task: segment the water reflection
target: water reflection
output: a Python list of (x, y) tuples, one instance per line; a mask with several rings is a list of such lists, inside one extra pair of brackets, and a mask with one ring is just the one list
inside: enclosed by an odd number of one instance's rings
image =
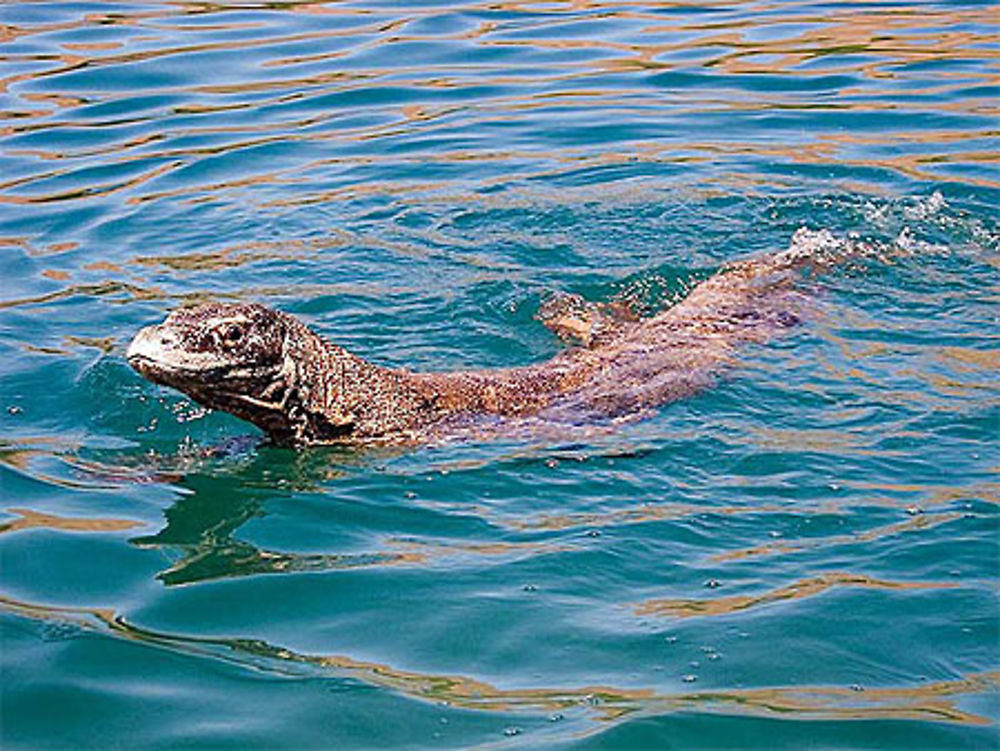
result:
[[(975, 673), (953, 680), (930, 682), (913, 687), (864, 687), (798, 686), (699, 691), (665, 694), (651, 688), (629, 689), (595, 685), (567, 688), (501, 688), (485, 681), (461, 675), (439, 675), (403, 670), (384, 664), (358, 660), (345, 655), (318, 655), (301, 653), (255, 639), (216, 639), (155, 631), (134, 624), (110, 609), (51, 607), (0, 597), (0, 608), (24, 618), (65, 623), (112, 638), (128, 640), (163, 649), (227, 661), (255, 671), (272, 671), (291, 677), (348, 677), (419, 700), (479, 711), (548, 712), (573, 709), (583, 710), (589, 717), (609, 723), (638, 714), (664, 714), (687, 711), (735, 715), (792, 717), (817, 720), (882, 719), (943, 721), (976, 725), (989, 725), (990, 719), (958, 707), (958, 701), (971, 696), (988, 694), (1000, 688), (1000, 672)], [(601, 728), (593, 726), (583, 732), (593, 732)]]
[(950, 582), (912, 582), (886, 581), (859, 574), (832, 572), (796, 582), (758, 595), (743, 595), (704, 599), (655, 599), (636, 604), (633, 609), (637, 615), (669, 616), (679, 618), (726, 615), (782, 601), (801, 599), (818, 595), (832, 588), (847, 587), (859, 587), (867, 589), (884, 589), (895, 590), (951, 588), (957, 586)]
[(5, 509), (6, 513), (14, 514), (17, 518), (4, 522), (0, 522), (0, 534), (9, 533), (32, 529), (48, 529), (73, 532), (94, 532), (98, 533), (122, 531), (141, 526), (141, 522), (135, 520), (114, 518), (88, 517), (70, 517), (44, 513), (22, 508), (13, 507)]
[[(172, 484), (180, 490), (174, 503), (164, 511), (166, 524), (155, 533), (129, 539), (137, 547), (161, 550), (176, 560), (156, 577), (168, 586), (264, 574), (280, 574), (391, 566), (428, 567), (453, 565), (478, 558), (509, 561), (573, 550), (573, 544), (543, 540), (517, 541), (450, 539), (429, 535), (384, 536), (376, 542), (379, 548), (355, 553), (306, 553), (265, 549), (240, 538), (238, 530), (252, 520), (267, 517), (267, 502), (278, 497), (303, 497), (303, 493), (326, 497), (336, 493), (337, 478), (399, 455), (399, 451), (384, 448), (365, 451), (327, 450), (297, 452), (263, 447), (243, 458), (234, 467), (211, 462), (172, 478)], [(437, 504), (406, 498), (407, 503), (435, 513)]]
[[(178, 490), (175, 501), (164, 511), (165, 525), (155, 533), (131, 538), (130, 543), (142, 548), (161, 550), (175, 560), (156, 577), (169, 586), (255, 575), (394, 565), (420, 560), (418, 555), (395, 552), (374, 552), (355, 554), (310, 554), (267, 550), (239, 538), (235, 533), (249, 521), (266, 515), (265, 503), (273, 495), (316, 491), (322, 483), (333, 481), (342, 473), (337, 461), (351, 461), (350, 455), (335, 451), (303, 453), (255, 448), (258, 438), (249, 437), (174, 458), (164, 457), (164, 464), (183, 466), (185, 471), (170, 480)], [(102, 464), (91, 461), (88, 471), (93, 472)]]
[[(53, 24), (7, 23), (5, 64), (20, 71), (0, 78), (0, 89), (11, 94), (2, 135), (7, 155), (35, 162), (35, 167), (0, 183), (0, 202), (22, 205), (90, 201), (122, 193), (134, 203), (202, 194), (234, 194), (246, 187), (295, 187), (295, 200), (335, 201), (337, 192), (312, 185), (334, 170), (355, 164), (352, 195), (402, 190), (430, 192), (471, 183), (469, 169), (450, 170), (452, 178), (415, 185), (404, 175), (415, 144), (436, 144), (432, 161), (441, 167), (479, 164), (475, 182), (485, 186), (511, 177), (557, 177), (590, 165), (731, 159), (880, 170), (918, 179), (939, 179), (961, 165), (967, 183), (994, 188), (994, 108), (985, 92), (1000, 82), (992, 66), (990, 7), (837, 7), (818, 14), (809, 5), (721, 6), (711, 18), (618, 6), (525, 3), (464, 6), (455, 23), (432, 25), (441, 8), (403, 7), (393, 11), (342, 5), (259, 7), (257, 20), (228, 6), (171, 6), (88, 13)], [(499, 152), (492, 131), (513, 126), (529, 131), (581, 110), (591, 113), (594, 134), (615, 121), (629, 123), (631, 135), (619, 133), (599, 150), (573, 141)], [(825, 125), (788, 144), (753, 135), (759, 126), (738, 119), (767, 113), (778, 129), (800, 131), (791, 112), (826, 110)], [(729, 111), (733, 134), (702, 129), (699, 140), (682, 135), (690, 128), (663, 127), (663, 95), (669, 93), (676, 122)], [(148, 96), (137, 97), (113, 83), (122, 68), (145, 72), (154, 83)], [(914, 129), (900, 108), (918, 111), (931, 105), (955, 119), (938, 127)], [(233, 62), (215, 68), (226, 81), (207, 83), (176, 60)], [(879, 119), (872, 131), (844, 132), (843, 123), (861, 116)], [(91, 128), (89, 142), (67, 149), (65, 136)], [(279, 148), (284, 166), (251, 156)], [(99, 22), (102, 39), (73, 41), (75, 30), (83, 37)], [(218, 181), (212, 163), (233, 174)], [(224, 162), (228, 154), (240, 158), (238, 167)]]
[(718, 562), (797, 553), (831, 546), (868, 543), (881, 539), (891, 537), (906, 532), (929, 529), (962, 517), (959, 512), (943, 512), (939, 513), (915, 515), (912, 518), (848, 535), (831, 535), (818, 538), (811, 538), (767, 543), (762, 545), (728, 551), (712, 556), (712, 560)]
[[(85, 450), (40, 439), (0, 448), (0, 462), (43, 483), (69, 489), (111, 489), (146, 483), (167, 484), (175, 490), (173, 503), (162, 512), (166, 522), (158, 531), (129, 539), (137, 547), (163, 551), (173, 562), (156, 577), (168, 586), (255, 575), (390, 566), (429, 568), (490, 558), (505, 562), (587, 549), (579, 533), (667, 523), (676, 529), (709, 518), (771, 530), (812, 517), (855, 521), (853, 506), (831, 501), (795, 505), (763, 502), (728, 505), (666, 501), (625, 504), (611, 511), (508, 513), (487, 503), (422, 498), (411, 492), (402, 496), (405, 506), (449, 517), (456, 514), (481, 520), (504, 539), (446, 539), (429, 532), (381, 536), (364, 552), (303, 553), (262, 548), (237, 535), (249, 521), (266, 518), (268, 503), (295, 497), (331, 497), (341, 479), (406, 457), (407, 450), (396, 447), (342, 448), (293, 451), (268, 447), (257, 436), (240, 436), (206, 448), (185, 441), (172, 453)], [(775, 533), (766, 543), (705, 554), (706, 563), (720, 564), (867, 544), (908, 534), (925, 533), (960, 519), (986, 516), (950, 509), (951, 505), (972, 498), (992, 499), (993, 483), (964, 488), (859, 484), (868, 511), (883, 508), (906, 513), (904, 519), (883, 524), (866, 523), (851, 532), (801, 536)], [(949, 587), (951, 583), (891, 582), (849, 573), (823, 573), (762, 594), (705, 599), (655, 599), (634, 606), (635, 614), (683, 616), (726, 614), (782, 600), (812, 596), (834, 587), (855, 586), (886, 589)], [(503, 471), (506, 466), (545, 465), (556, 478), (560, 462), (581, 463), (643, 456), (652, 449), (575, 445), (554, 452), (547, 444), (501, 446), (474, 460), (459, 455), (424, 466), (425, 476)], [(71, 531), (119, 531), (138, 526), (141, 522), (125, 519), (63, 517), (14, 506), (5, 510), (19, 517), (0, 526), (0, 533), (42, 527)], [(177, 421), (192, 419), (179, 412)], [(907, 497), (921, 498), (916, 506)]]

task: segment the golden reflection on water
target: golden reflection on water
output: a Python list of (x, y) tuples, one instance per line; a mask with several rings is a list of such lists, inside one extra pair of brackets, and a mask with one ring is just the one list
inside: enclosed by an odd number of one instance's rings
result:
[[(952, 163), (990, 163), (998, 160), (996, 153), (985, 151), (935, 153), (860, 159), (847, 157), (838, 145), (853, 143), (836, 134), (818, 134), (816, 142), (796, 144), (795, 148), (759, 143), (722, 143), (703, 140), (631, 141), (627, 152), (606, 151), (596, 155), (574, 146), (545, 152), (463, 151), (435, 151), (432, 162), (441, 165), (475, 162), (494, 163), (509, 160), (538, 164), (530, 168), (524, 167), (517, 172), (521, 179), (552, 179), (573, 171), (612, 164), (631, 163), (681, 164), (711, 161), (720, 157), (747, 157), (823, 166), (834, 163), (848, 167), (883, 168), (923, 180), (937, 180), (930, 167)], [(212, 148), (153, 151), (134, 156), (118, 156), (117, 162), (170, 159), (126, 180), (49, 194), (15, 195), (0, 193), (0, 201), (23, 205), (89, 198), (129, 191), (204, 156), (226, 154), (272, 143), (369, 141), (407, 135), (413, 123), (421, 122), (424, 135), (455, 128), (454, 122), (435, 126), (428, 115), (417, 121), (401, 110), (402, 124), (372, 128), (303, 135), (287, 132), (261, 138), (238, 139)], [(316, 160), (295, 166), (207, 183), (192, 183), (165, 190), (149, 190), (128, 196), (127, 203), (136, 205), (164, 199), (212, 200), (229, 191), (254, 186), (309, 186), (313, 174), (322, 174), (327, 166), (343, 167), (352, 164), (420, 164), (428, 161), (426, 156), (406, 157), (388, 151), (364, 156)], [(457, 187), (453, 182), (413, 180), (402, 183), (360, 181), (331, 189), (306, 189), (289, 198), (266, 199), (261, 207), (300, 206), (356, 199), (366, 196), (427, 196)], [(996, 137), (993, 131), (972, 132), (967, 127), (959, 132), (942, 133), (936, 141), (928, 133), (893, 131), (871, 141), (872, 145), (892, 146), (898, 142), (944, 144), (957, 140)], [(72, 174), (72, 167), (1, 183), (0, 190), (27, 185), (36, 180)], [(510, 112), (523, 112), (547, 106), (543, 101), (506, 105), (496, 120), (508, 119)], [(481, 193), (470, 191), (452, 194), (455, 203), (472, 203), (483, 200)], [(985, 187), (998, 187), (1000, 182), (975, 174), (962, 177), (969, 183)], [(480, 177), (480, 189), (507, 183), (509, 175)], [(727, 104), (725, 108), (748, 111), (767, 109), (768, 105), (759, 103)], [(727, 179), (753, 182), (781, 180), (731, 173)], [(120, 145), (107, 148), (118, 154)], [(271, 126), (259, 124), (258, 131)], [(50, 157), (64, 159), (64, 154)]]
[(864, 691), (828, 686), (797, 686), (662, 693), (652, 688), (618, 688), (601, 684), (569, 688), (500, 688), (486, 681), (466, 676), (431, 674), (399, 669), (381, 663), (358, 660), (345, 655), (316, 655), (299, 653), (256, 639), (195, 637), (151, 630), (133, 624), (110, 609), (47, 606), (0, 596), (0, 608), (14, 615), (38, 621), (68, 622), (84, 630), (172, 651), (235, 663), (247, 669), (298, 675), (301, 669), (327, 672), (330, 677), (348, 677), (422, 701), (445, 702), (452, 707), (483, 711), (547, 712), (578, 708), (593, 720), (609, 722), (628, 716), (666, 714), (680, 711), (753, 716), (831, 720), (895, 719), (987, 725), (991, 720), (960, 708), (955, 701), (964, 697), (995, 692), (1000, 688), (1000, 671), (972, 674), (958, 679), (923, 683), (914, 687), (865, 687)]
[[(301, 298), (318, 297), (326, 295), (352, 295), (365, 296), (399, 294), (418, 292), (426, 293), (426, 287), (386, 286), (376, 283), (340, 283), (306, 284), (290, 283), (281, 285), (249, 287), (224, 291), (208, 290), (169, 294), (159, 286), (146, 287), (130, 282), (108, 280), (91, 284), (75, 284), (47, 293), (0, 301), (0, 309), (22, 307), (37, 313), (46, 310), (47, 304), (78, 296), (93, 296), (114, 304), (125, 304), (137, 301), (167, 300), (179, 305), (188, 306), (210, 301), (231, 300), (257, 301), (265, 298), (283, 296)], [(199, 257), (195, 255), (191, 265), (199, 263), (218, 268), (226, 268), (225, 261), (209, 253)], [(174, 256), (167, 264), (182, 265), (191, 260), (181, 256)], [(65, 354), (65, 350), (50, 348), (54, 354)], [(94, 270), (108, 270), (105, 265), (95, 266)], [(136, 261), (137, 265), (151, 265), (155, 263), (141, 263)]]
[(952, 588), (958, 586), (951, 582), (911, 582), (885, 581), (858, 574), (832, 572), (806, 579), (757, 595), (739, 595), (705, 599), (652, 599), (634, 605), (634, 612), (640, 616), (668, 616), (678, 618), (727, 615), (778, 602), (808, 598), (822, 593), (832, 588), (849, 587), (900, 590)]
[(962, 517), (961, 513), (950, 512), (934, 514), (919, 514), (900, 522), (893, 523), (865, 531), (848, 534), (780, 541), (721, 553), (711, 557), (711, 561), (720, 562), (778, 555), (793, 554), (832, 546), (865, 543), (894, 536), (900, 533), (930, 529)]
[(108, 297), (123, 296), (118, 301), (164, 299), (166, 296), (162, 289), (155, 287), (147, 289), (127, 282), (109, 280), (101, 283), (73, 285), (48, 293), (15, 299), (5, 300), (0, 300), (0, 309), (49, 303), (77, 296), (98, 297)]
[(49, 529), (72, 532), (111, 532), (127, 530), (138, 526), (142, 526), (143, 522), (128, 519), (87, 517), (68, 517), (42, 513), (24, 508), (7, 508), (5, 512), (17, 515), (18, 518), (0, 523), (0, 534), (15, 532), (31, 529)]
[[(825, 96), (822, 106), (862, 114), (901, 109), (895, 79), (909, 77), (907, 67), (931, 61), (979, 62), (958, 72), (946, 69), (923, 73), (930, 84), (906, 90), (907, 97), (935, 97), (931, 108), (985, 116), (998, 109), (987, 97), (961, 97), (962, 90), (1000, 84), (990, 30), (996, 25), (991, 8), (859, 7), (824, 9), (824, 15), (780, 3), (754, 7), (753, 16), (709, 22), (701, 14), (670, 16), (620, 5), (525, 3), (464, 5), (469, 12), (546, 13), (539, 20), (478, 20), (468, 28), (435, 33), (410, 31), (409, 27), (440, 12), (440, 8), (408, 8), (399, 18), (372, 17), (369, 11), (341, 6), (281, 5), (281, 11), (364, 19), (361, 24), (275, 34), (263, 21), (221, 19), (217, 24), (183, 25), (186, 4), (108, 14), (87, 14), (74, 21), (3, 29), (7, 40), (27, 40), (99, 24), (147, 29), (159, 35), (141, 49), (128, 49), (141, 41), (59, 42), (62, 53), (13, 53), (11, 61), (47, 63), (43, 70), (19, 72), (0, 80), (0, 87), (34, 106), (7, 114), (3, 128), (10, 134), (103, 124), (98, 121), (45, 119), (95, 102), (57, 88), (60, 75), (200, 53), (237, 55), (273, 46), (277, 53), (260, 64), (270, 74), (222, 83), (162, 87), (159, 93), (192, 97), (173, 106), (174, 114), (204, 114), (278, 106), (304, 98), (405, 86), (415, 91), (410, 101), (378, 108), (397, 115), (393, 122), (340, 129), (341, 108), (291, 113), (270, 121), (252, 118), (171, 128), (170, 138), (228, 136), (225, 143), (144, 151), (165, 133), (131, 134), (120, 142), (66, 151), (33, 147), (21, 153), (59, 161), (106, 153), (115, 165), (138, 159), (155, 162), (141, 174), (106, 184), (52, 192), (9, 192), (44, 179), (72, 173), (73, 167), (9, 180), (0, 186), (0, 202), (21, 204), (84, 200), (128, 190), (131, 203), (265, 185), (279, 186), (321, 168), (322, 162), (277, 171), (254, 165), (250, 174), (209, 184), (191, 183), (164, 191), (142, 186), (210, 154), (225, 154), (268, 143), (358, 143), (480, 127), (493, 121), (510, 121), (538, 109), (592, 107), (641, 121), (663, 105), (659, 93), (644, 84), (594, 84), (590, 79), (614, 73), (703, 69), (718, 77), (711, 89), (681, 86), (672, 93), (671, 114), (765, 110), (805, 107), (798, 99), (785, 102), (780, 91), (750, 93), (741, 88), (741, 76), (846, 76), (837, 97)], [(934, 180), (942, 164), (990, 165), (998, 156), (987, 148), (949, 149), (949, 144), (996, 136), (996, 129), (961, 124), (952, 129), (910, 131), (899, 125), (873, 135), (846, 134), (838, 127), (814, 133), (811, 141), (788, 145), (757, 138), (741, 143), (725, 139), (668, 139), (655, 157), (644, 144), (629, 142), (626, 155), (602, 154), (612, 162), (635, 158), (670, 160), (712, 157), (721, 152), (807, 164), (881, 168), (920, 179)], [(489, 49), (592, 53), (547, 61), (543, 69), (485, 62), (465, 69), (423, 62), (417, 78), (406, 56), (370, 56), (372, 50), (422, 41)], [(572, 169), (573, 147), (548, 147), (533, 159), (555, 160), (527, 177), (554, 176)], [(456, 104), (420, 100), (419, 93), (468, 86), (478, 86), (477, 98)], [(910, 144), (911, 148), (891, 155), (856, 157), (844, 147)], [(280, 50), (301, 43), (333, 46), (322, 52), (284, 54)], [(580, 20), (575, 14), (599, 9), (602, 17), (569, 31), (566, 22)], [(981, 170), (961, 179), (987, 188), (1000, 185)], [(401, 155), (373, 147), (366, 159), (397, 163)], [(45, 92), (20, 92), (15, 84), (50, 79)], [(162, 112), (128, 115), (128, 122), (155, 125)], [(214, 33), (258, 28), (261, 34), (213, 40)], [(776, 30), (788, 23), (794, 32), (757, 38), (761, 22)], [(435, 152), (433, 161), (446, 165), (471, 156)], [(474, 158), (493, 159), (493, 143), (471, 149)], [(303, 200), (334, 201), (342, 194), (320, 190)], [(198, 6), (197, 14), (223, 13), (225, 6)], [(440, 184), (405, 187), (407, 191), (433, 192)], [(392, 190), (383, 180), (367, 188), (380, 194)], [(353, 59), (365, 55), (382, 61), (358, 65)], [(607, 23), (617, 38), (598, 32)], [(349, 195), (364, 195), (363, 182)]]
[(575, 550), (577, 546), (566, 543), (559, 543), (544, 541), (504, 542), (474, 542), (409, 539), (390, 539), (389, 543), (391, 547), (407, 551), (407, 562), (426, 564), (435, 563), (447, 563), (456, 558), (496, 558), (513, 559), (529, 558)]
[[(528, 517), (509, 518), (498, 516), (487, 507), (475, 506), (476, 511), (503, 528), (520, 531), (563, 531), (584, 528), (598, 528), (700, 517), (707, 515), (737, 516), (779, 515), (792, 514), (803, 517), (846, 513), (842, 503), (831, 500), (811, 505), (770, 503), (747, 505), (710, 505), (675, 502), (640, 503), (607, 511), (538, 514)], [(921, 513), (903, 521), (861, 532), (795, 541), (782, 541), (776, 545), (796, 550), (815, 545), (838, 544), (856, 541), (869, 541), (909, 530), (930, 528), (960, 517), (958, 512), (924, 513), (921, 507)], [(881, 490), (930, 493), (921, 506), (934, 506), (954, 500), (995, 495), (995, 484), (987, 483), (981, 486), (956, 490), (950, 495), (947, 489), (915, 485), (904, 488), (873, 486)], [(893, 508), (912, 512), (913, 504), (887, 496), (866, 496), (863, 505)], [(737, 553), (724, 553), (720, 559), (749, 555), (745, 550)], [(742, 481), (735, 477), (730, 480), (737, 485)]]
[[(227, 534), (216, 534), (214, 530), (206, 530), (201, 541), (195, 544), (171, 542), (168, 534), (162, 542), (158, 536), (167, 533), (166, 528), (155, 535), (129, 541), (141, 548), (180, 548), (184, 553), (175, 563), (157, 574), (157, 578), (169, 587), (252, 576), (365, 568), (454, 566), (460, 563), (467, 565), (481, 559), (497, 563), (574, 550), (573, 545), (542, 542), (469, 542), (391, 538), (385, 541), (385, 549), (361, 553), (302, 553), (263, 549)], [(238, 526), (247, 519), (224, 519), (223, 524)]]
[(329, 236), (309, 243), (294, 240), (279, 242), (249, 241), (206, 252), (193, 252), (171, 255), (138, 256), (130, 259), (129, 264), (144, 267), (162, 266), (177, 271), (215, 271), (240, 267), (248, 264), (273, 260), (297, 260), (306, 258), (309, 250), (329, 249), (347, 244), (347, 239), (342, 237), (346, 233), (339, 233), (334, 228)]
[[(860, 384), (877, 394), (879, 403), (924, 412), (932, 408), (941, 413), (968, 411), (968, 400), (974, 400), (983, 407), (1000, 404), (992, 376), (995, 371), (996, 354), (983, 349), (978, 343), (965, 347), (954, 345), (942, 348), (922, 343), (894, 341), (891, 348), (882, 343), (864, 340), (865, 335), (885, 335), (885, 324), (871, 319), (861, 309), (839, 308), (837, 314), (850, 333), (844, 335), (825, 326), (814, 327), (811, 333), (821, 338), (838, 353), (839, 357), (821, 356), (815, 361), (823, 374), (837, 381)], [(868, 363), (870, 359), (897, 358), (902, 362), (892, 369), (902, 384), (892, 388)], [(802, 388), (821, 394), (823, 387), (818, 383), (803, 383)], [(926, 329), (915, 332), (929, 338), (938, 330), (929, 322)], [(904, 377), (918, 384), (906, 389)], [(910, 332), (914, 331), (914, 322), (909, 320)]]

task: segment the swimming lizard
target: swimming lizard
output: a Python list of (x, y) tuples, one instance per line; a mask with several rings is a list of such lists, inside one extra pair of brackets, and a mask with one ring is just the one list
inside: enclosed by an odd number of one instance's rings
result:
[(146, 379), (178, 389), (208, 408), (223, 410), (259, 426), (275, 444), (297, 446), (316, 444), (366, 442), (406, 443), (438, 440), (473, 420), (562, 419), (571, 414), (574, 421), (635, 415), (706, 388), (746, 344), (762, 343), (798, 322), (805, 297), (797, 287), (804, 269), (828, 266), (840, 245), (829, 233), (800, 230), (786, 251), (727, 263), (716, 274), (696, 285), (681, 302), (642, 320), (620, 305), (587, 303), (577, 296), (558, 297), (542, 306), (539, 317), (552, 331), (575, 344), (543, 363), (509, 368), (420, 373), (374, 364), (323, 338), (292, 315), (255, 303), (209, 303), (173, 311), (163, 323), (140, 330), (127, 350), (127, 361)]

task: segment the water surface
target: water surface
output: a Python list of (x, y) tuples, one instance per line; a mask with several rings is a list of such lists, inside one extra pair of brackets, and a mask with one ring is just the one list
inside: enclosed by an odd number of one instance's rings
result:
[[(665, 748), (984, 748), (998, 745), (1000, 653), (998, 493), (1000, 257), (996, 7), (978, 2), (501, 3), (180, 3), (23, 2), (0, 5), (0, 590), (3, 682), (0, 733), (4, 748)], [(122, 359), (130, 336), (177, 305), (208, 299), (258, 300), (298, 314), (336, 342), (383, 364), (435, 369), (537, 363), (562, 347), (532, 316), (554, 290), (663, 307), (728, 259), (784, 248), (801, 226), (864, 240), (883, 255), (839, 270), (815, 284), (815, 316), (789, 336), (754, 350), (711, 390), (614, 431), (397, 450), (284, 450), (263, 445), (252, 427), (140, 380)]]

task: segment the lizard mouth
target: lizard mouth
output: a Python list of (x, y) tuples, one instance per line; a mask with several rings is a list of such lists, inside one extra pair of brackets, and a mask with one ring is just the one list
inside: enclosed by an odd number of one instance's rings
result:
[(143, 377), (154, 382), (169, 385), (174, 381), (189, 372), (182, 368), (175, 367), (146, 355), (129, 353), (125, 356), (129, 365)]
[(126, 353), (126, 359), (130, 366), (145, 378), (156, 383), (177, 387), (183, 390), (200, 382), (212, 379), (227, 369), (225, 364), (220, 364), (217, 359), (206, 353), (191, 353), (177, 346), (174, 337), (159, 326), (151, 326), (141, 330), (131, 342)]

